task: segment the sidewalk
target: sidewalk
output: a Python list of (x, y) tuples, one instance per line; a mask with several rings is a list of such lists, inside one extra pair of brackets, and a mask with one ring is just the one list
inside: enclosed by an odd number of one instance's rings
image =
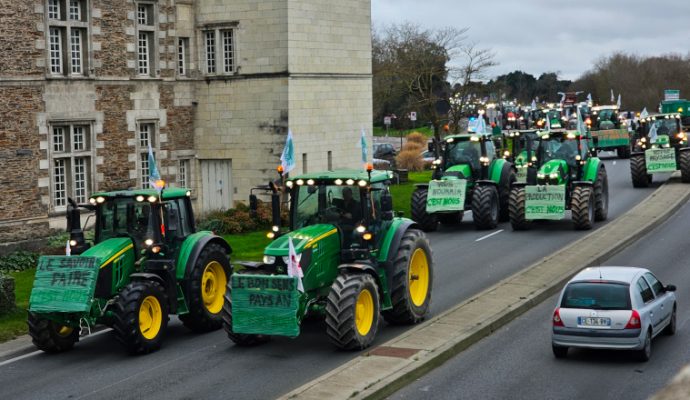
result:
[(658, 225), (662, 223), (690, 198), (690, 185), (681, 183), (675, 176), (636, 207), (612, 222), (491, 287), (468, 300), (326, 374), (284, 395), (280, 399), (376, 399), (388, 396), (441, 364), (557, 292), (570, 277), (583, 268), (596, 265), (620, 251)]

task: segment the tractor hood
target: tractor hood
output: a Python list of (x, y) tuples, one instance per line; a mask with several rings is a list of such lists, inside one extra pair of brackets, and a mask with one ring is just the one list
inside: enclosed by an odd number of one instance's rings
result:
[(529, 162), (527, 154), (527, 151), (521, 151), (516, 157), (514, 162), (516, 166), (521, 166), (525, 165)]
[(310, 247), (319, 240), (333, 234), (337, 234), (337, 230), (335, 226), (331, 224), (315, 224), (288, 233), (279, 237), (270, 243), (264, 250), (264, 255), (279, 256), (288, 256), (289, 252), (289, 238), (292, 238), (293, 245), (297, 254), (302, 253), (305, 249)]
[(551, 160), (547, 162), (538, 170), (537, 177), (538, 181), (545, 181), (551, 184), (562, 184), (567, 176), (569, 172), (569, 168), (565, 160), (557, 159), (555, 160)]
[(120, 237), (108, 239), (91, 247), (79, 256), (98, 257), (100, 267), (103, 267), (116, 258), (127, 251), (133, 249), (133, 244), (131, 239), (126, 237)]
[(454, 165), (445, 170), (442, 179), (449, 179), (470, 178), (471, 176), (471, 168), (469, 164), (457, 164), (459, 165)]

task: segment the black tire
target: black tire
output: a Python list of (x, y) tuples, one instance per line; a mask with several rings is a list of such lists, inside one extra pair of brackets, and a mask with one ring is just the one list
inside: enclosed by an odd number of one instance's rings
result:
[(33, 344), (39, 349), (48, 353), (58, 353), (70, 350), (79, 339), (79, 329), (70, 327), (62, 326), (53, 321), (33, 313), (29, 312), (27, 322), (29, 330), (29, 334), (32, 339)]
[(681, 181), (684, 183), (690, 183), (690, 151), (679, 151), (679, 163), (681, 175)]
[(588, 186), (576, 186), (573, 190), (571, 198), (571, 207), (572, 219), (576, 230), (588, 230), (592, 228), (594, 220), (594, 199), (592, 187)]
[[(204, 248), (195, 262), (186, 285), (186, 292), (190, 313), (178, 316), (185, 326), (195, 332), (206, 332), (219, 329), (222, 325), (222, 310), (224, 295), (229, 281), (230, 265), (228, 255), (223, 247), (216, 243), (211, 243)], [(207, 295), (205, 301), (203, 294), (205, 290)]]
[(510, 164), (506, 163), (503, 167), (500, 180), (498, 184), (499, 208), (498, 222), (506, 222), (510, 220), (509, 205), (512, 185), (517, 181), (516, 174)]
[(648, 330), (645, 336), (645, 341), (644, 346), (641, 350), (636, 350), (635, 353), (637, 359), (642, 362), (648, 362), (651, 357), (651, 341), (652, 335), (651, 330)]
[(460, 224), (462, 221), (464, 213), (461, 210), (460, 212), (448, 213), (439, 213), (437, 216), (438, 221), (445, 226), (454, 226)]
[[(392, 305), (391, 309), (382, 312), (385, 321), (391, 324), (414, 324), (423, 320), (429, 311), (433, 284), (433, 266), (432, 253), (428, 239), (421, 231), (414, 229), (408, 229), (402, 237), (399, 248), (394, 260), (391, 280), (393, 285), (390, 289)], [(410, 276), (410, 270), (417, 250), (422, 251), (425, 257), (427, 267), (426, 286), (426, 294), (423, 293), (423, 285), (414, 296), (413, 292), (418, 288), (413, 288)]]
[(473, 220), (476, 228), (481, 230), (492, 229), (496, 227), (498, 223), (499, 211), (499, 198), (497, 188), (493, 185), (486, 184), (484, 185), (476, 185), (473, 191), (472, 198), (472, 206)]
[(411, 217), (420, 227), (423, 231), (429, 232), (437, 230), (438, 226), (438, 222), (436, 214), (430, 214), (426, 212), (427, 197), (428, 189), (426, 188), (416, 188), (411, 197)]
[(596, 180), (593, 186), (594, 188), (595, 216), (595, 221), (603, 221), (607, 219), (609, 203), (608, 182), (607, 174), (603, 164), (601, 164), (597, 172)]
[(254, 346), (268, 342), (270, 340), (270, 336), (266, 335), (250, 334), (245, 334), (235, 333), (232, 328), (232, 316), (231, 281), (229, 281), (224, 295), (224, 302), (221, 314), (223, 328), (227, 334), (229, 339), (233, 341), (237, 345), (245, 347)]
[(514, 187), (511, 191), (509, 208), (510, 214), (510, 220), (512, 228), (517, 231), (529, 229), (531, 223), (525, 219), (525, 214), (526, 210), (525, 206), (526, 200), (526, 191), (524, 187), (520, 186), (521, 187)]
[(552, 349), (554, 356), (558, 359), (563, 359), (567, 357), (568, 350), (569, 348), (568, 347), (552, 345)]
[[(144, 354), (158, 350), (161, 346), (167, 328), (168, 316), (168, 300), (165, 290), (158, 282), (150, 281), (135, 281), (125, 286), (118, 296), (113, 306), (113, 330), (118, 341), (132, 354)], [(156, 302), (160, 308), (160, 321), (153, 320), (150, 328), (152, 332), (147, 329), (142, 330), (140, 318), (142, 309), (150, 308), (150, 312), (155, 313)]]
[(630, 161), (630, 168), (633, 187), (637, 188), (641, 188), (648, 187), (651, 182), (652, 178), (652, 174), (647, 174), (645, 156), (644, 154), (636, 154), (631, 156)]
[[(326, 315), (327, 334), (334, 345), (343, 350), (359, 350), (370, 346), (374, 339), (378, 328), (380, 306), (378, 289), (374, 280), (370, 275), (362, 273), (345, 273), (339, 275), (333, 283), (327, 298)], [(363, 321), (362, 332), (357, 326), (357, 303), (361, 295), (363, 299), (369, 299), (373, 308), (371, 319)], [(368, 329), (364, 329), (368, 324)], [(367, 316), (366, 312), (363, 317)]]
[(677, 327), (676, 306), (676, 304), (674, 303), (670, 321), (663, 331), (665, 334), (670, 336), (675, 335)]
[(626, 159), (630, 158), (631, 154), (631, 145), (625, 145), (627, 146), (622, 146), (618, 148), (617, 149), (617, 154), (618, 158), (622, 159)]

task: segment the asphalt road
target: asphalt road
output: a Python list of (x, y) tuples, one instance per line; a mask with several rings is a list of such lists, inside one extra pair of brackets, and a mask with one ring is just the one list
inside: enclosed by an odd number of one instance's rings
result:
[[(274, 398), (293, 389), (355, 357), (358, 353), (336, 351), (328, 341), (323, 321), (307, 321), (302, 327), (302, 333), (297, 339), (275, 338), (269, 343), (255, 348), (235, 347), (222, 331), (199, 335), (190, 334), (173, 316), (163, 348), (154, 354), (136, 357), (127, 356), (109, 333), (84, 339), (70, 352), (57, 355), (38, 354), (0, 366), (0, 399), (80, 399), (84, 398), (113, 399), (189, 399), (222, 398), (261, 399)], [(438, 314), (569, 243), (585, 234), (573, 230), (570, 220), (537, 224), (528, 232), (512, 232), (509, 224), (501, 224), (496, 231), (475, 231), (467, 214), (464, 223), (456, 228), (444, 228), (430, 235), (435, 260), (432, 313)], [(612, 158), (606, 161), (610, 190), (609, 218), (613, 219), (635, 205), (660, 185), (656, 183), (649, 189), (632, 189), (627, 161)], [(381, 327), (376, 343), (382, 343), (408, 328), (402, 327)]]
[(690, 205), (684, 205), (673, 218), (601, 265), (629, 265), (650, 268), (664, 284), (671, 283), (677, 285), (678, 313), (677, 318), (678, 328), (675, 336), (658, 336), (652, 343), (652, 359), (648, 362), (638, 362), (630, 352), (570, 349), (567, 360), (556, 360), (550, 347), (551, 317), (558, 296), (554, 296), (449, 361), (442, 366), (393, 395), (391, 399), (416, 399), (420, 398), (447, 399), (589, 399), (624, 399), (629, 400), (646, 399), (658, 391), (686, 364), (690, 363), (690, 348), (686, 345), (690, 340), (690, 293), (687, 289), (690, 278), (687, 257), (689, 239), (687, 228), (690, 221)]

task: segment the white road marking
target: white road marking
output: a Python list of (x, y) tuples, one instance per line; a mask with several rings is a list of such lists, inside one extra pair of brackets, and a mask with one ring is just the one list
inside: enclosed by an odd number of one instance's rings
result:
[[(0, 367), (10, 364), (14, 362), (18, 361), (43, 353), (43, 351), (40, 350), (29, 353), (10, 359), (0, 362)], [(93, 337), (112, 331), (113, 329), (109, 328), (91, 334), (79, 339), (81, 341)]]
[(484, 236), (477, 239), (474, 241), (477, 242), (483, 240), (498, 234), (504, 231), (505, 230), (501, 229), (497, 231), (496, 231)]

